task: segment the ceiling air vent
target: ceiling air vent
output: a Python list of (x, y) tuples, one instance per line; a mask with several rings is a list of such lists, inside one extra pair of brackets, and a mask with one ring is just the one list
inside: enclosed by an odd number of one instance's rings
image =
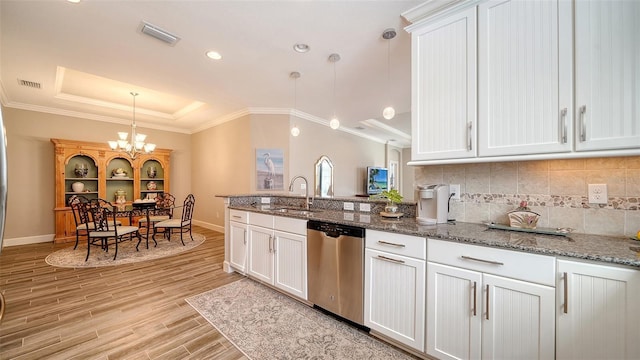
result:
[(36, 89), (41, 89), (41, 84), (37, 82), (20, 79), (18, 79), (18, 81), (19, 85), (28, 87)]
[(174, 46), (180, 39), (179, 37), (168, 32), (156, 26), (143, 21), (140, 27), (140, 31), (145, 34), (155, 38), (164, 42), (170, 45), (170, 46)]

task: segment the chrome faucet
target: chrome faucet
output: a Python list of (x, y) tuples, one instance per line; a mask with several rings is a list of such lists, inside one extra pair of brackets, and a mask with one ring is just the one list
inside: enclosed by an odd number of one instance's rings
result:
[(306, 210), (309, 210), (312, 203), (312, 198), (309, 197), (309, 195), (308, 191), (309, 187), (308, 180), (303, 176), (299, 175), (292, 178), (289, 185), (289, 192), (293, 192), (293, 187), (295, 180), (300, 178), (300, 179), (304, 180), (305, 184), (305, 206)]

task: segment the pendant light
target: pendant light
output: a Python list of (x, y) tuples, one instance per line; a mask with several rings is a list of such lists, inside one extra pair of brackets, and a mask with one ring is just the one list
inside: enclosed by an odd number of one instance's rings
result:
[[(387, 80), (388, 84), (387, 84), (389, 100), (390, 101), (391, 97), (391, 93), (390, 70), (390, 45), (391, 39), (395, 38), (396, 32), (394, 28), (389, 28), (383, 31), (382, 37), (387, 40), (388, 47), (387, 54)], [(384, 108), (383, 113), (383, 117), (388, 120), (392, 120), (395, 115), (395, 109), (391, 105)]]
[(334, 72), (333, 89), (333, 116), (329, 123), (330, 128), (335, 130), (339, 128), (340, 124), (339, 120), (337, 119), (336, 112), (336, 62), (341, 60), (340, 54), (334, 53), (329, 56), (328, 60), (333, 63)]
[[(290, 73), (290, 78), (294, 79), (294, 101), (293, 116), (295, 117), (297, 106), (297, 79), (300, 78), (301, 74), (299, 72), (295, 71)], [(294, 126), (293, 126), (290, 131), (292, 136), (296, 137), (300, 134), (300, 130), (294, 122)]]

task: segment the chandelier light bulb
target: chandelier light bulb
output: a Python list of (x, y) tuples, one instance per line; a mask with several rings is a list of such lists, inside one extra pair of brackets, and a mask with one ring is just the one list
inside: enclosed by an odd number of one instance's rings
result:
[(300, 130), (297, 126), (293, 126), (295, 127), (291, 128), (291, 135), (295, 137), (296, 137), (300, 134)]
[(393, 107), (389, 106), (390, 107), (386, 107), (383, 111), (383, 116), (386, 120), (390, 120), (394, 118), (395, 114), (395, 110)]
[(338, 119), (334, 117), (334, 118), (331, 119), (329, 123), (330, 128), (334, 130), (338, 129), (340, 125), (340, 123)]

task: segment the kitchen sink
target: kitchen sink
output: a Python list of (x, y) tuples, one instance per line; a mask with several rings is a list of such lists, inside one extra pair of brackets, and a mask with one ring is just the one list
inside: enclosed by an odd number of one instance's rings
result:
[(296, 215), (304, 215), (309, 216), (315, 213), (320, 212), (322, 211), (320, 210), (309, 209), (309, 210), (301, 208), (272, 208), (268, 211), (279, 213), (289, 214)]

